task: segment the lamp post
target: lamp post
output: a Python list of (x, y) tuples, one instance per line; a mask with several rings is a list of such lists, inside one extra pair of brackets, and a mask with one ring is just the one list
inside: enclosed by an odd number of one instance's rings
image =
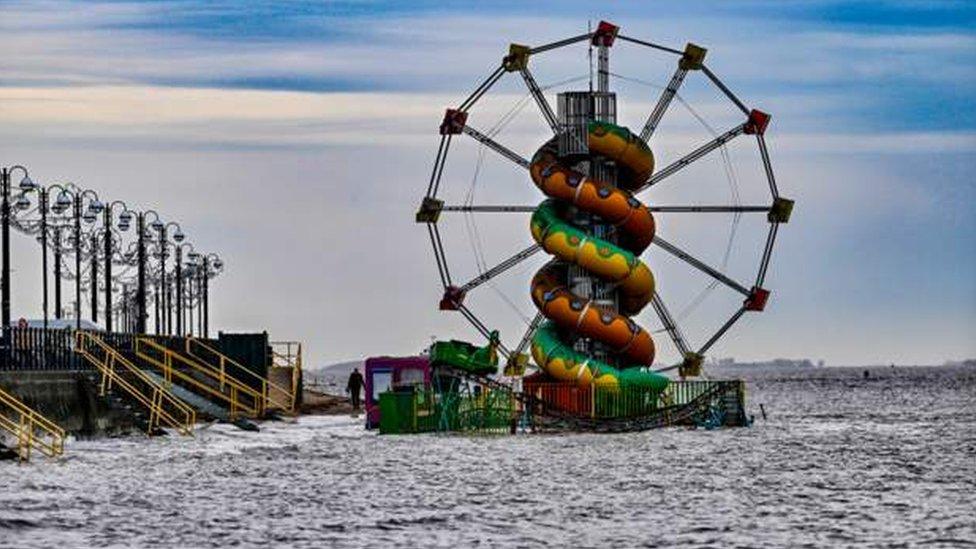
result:
[(188, 331), (191, 336), (195, 334), (200, 335), (199, 327), (195, 332), (194, 327), (194, 316), (195, 312), (199, 317), (199, 276), (201, 253), (192, 250), (188, 255), (187, 271), (186, 273), (188, 286), (187, 299), (187, 323)]
[[(75, 302), (76, 310), (76, 326), (80, 329), (80, 263), (81, 229), (80, 198), (82, 191), (69, 182), (67, 185), (54, 184), (47, 187), (46, 194), (48, 198), (52, 195), (56, 197), (54, 201), (50, 206), (50, 211), (58, 216), (73, 207), (73, 244), (75, 256), (76, 284), (76, 298)], [(63, 250), (62, 245), (62, 223), (54, 223), (54, 256), (55, 296), (55, 318), (59, 319), (63, 318), (61, 287)], [(47, 222), (46, 218), (47, 208), (42, 208), (42, 216), (44, 217), (42, 230), (46, 229)], [(58, 221), (63, 220), (59, 217)]]
[[(90, 315), (92, 323), (98, 323), (98, 262), (99, 248), (98, 231), (94, 226), (90, 231), (89, 250), (91, 263), (89, 268), (91, 308)], [(104, 206), (96, 197), (88, 203), (88, 207), (81, 217), (86, 224), (92, 225), (98, 219), (98, 215), (104, 210)]]
[[(124, 202), (116, 200), (106, 205), (103, 212), (103, 228), (105, 235), (104, 247), (105, 275), (106, 331), (111, 332), (113, 328), (113, 317), (112, 313), (113, 299), (113, 262), (115, 249), (115, 235), (113, 229), (113, 213), (120, 207), (117, 226), (120, 231), (124, 232), (128, 230), (135, 214)], [(122, 322), (121, 329), (125, 332), (127, 316)], [(123, 292), (123, 304), (125, 301), (127, 292)], [(121, 237), (118, 242), (121, 247)]]
[(203, 329), (202, 333), (204, 338), (209, 338), (209, 279), (217, 275), (223, 268), (223, 262), (215, 253), (210, 253), (203, 258), (203, 274), (202, 279), (203, 288), (202, 292), (203, 306)]
[[(82, 252), (82, 236), (81, 225), (83, 218), (87, 222), (94, 222), (103, 207), (96, 193), (89, 189), (82, 189), (72, 183), (68, 183), (63, 186), (56, 186), (60, 191), (55, 202), (56, 207), (72, 207), (73, 236), (72, 240), (74, 256), (75, 272), (75, 315), (75, 328), (80, 330), (82, 317), (81, 294), (82, 273), (81, 268)], [(83, 212), (83, 207), (86, 199), (88, 200), (87, 211)]]
[[(168, 255), (168, 251), (169, 243), (167, 239), (171, 226), (174, 230), (172, 233), (172, 239), (178, 247), (185, 237), (179, 224), (171, 221), (164, 224), (162, 223), (158, 224), (160, 257), (160, 284), (162, 288), (163, 306), (163, 316), (165, 319), (165, 327), (164, 331), (167, 335), (171, 335), (171, 326), (169, 320), (171, 316), (170, 312), (171, 304), (169, 297), (169, 288), (166, 277), (166, 262)], [(176, 261), (179, 262), (179, 256)]]
[(25, 186), (33, 185), (26, 168), (18, 165), (0, 169), (0, 192), (3, 196), (0, 202), (0, 225), (2, 225), (0, 240), (0, 247), (2, 247), (2, 280), (0, 280), (0, 322), (2, 322), (2, 357), (5, 366), (10, 363), (11, 355), (10, 312), (10, 250), (9, 246), (10, 230), (10, 179), (14, 171), (21, 171), (24, 175), (20, 185)]
[(96, 231), (91, 231), (90, 250), (90, 257), (91, 263), (89, 268), (90, 272), (90, 296), (91, 300), (90, 307), (90, 316), (93, 323), (98, 323), (98, 237)]
[(62, 320), (61, 279), (62, 256), (61, 249), (61, 228), (56, 226), (54, 230), (53, 239), (54, 252), (53, 250), (54, 270), (55, 319)]
[(145, 334), (148, 315), (146, 308), (147, 293), (146, 282), (146, 264), (147, 260), (146, 237), (149, 236), (146, 226), (146, 217), (150, 215), (154, 218), (152, 226), (158, 230), (162, 224), (158, 214), (153, 210), (138, 213), (137, 218), (138, 240), (137, 239), (138, 270), (137, 279), (138, 285), (136, 299), (137, 310), (136, 331), (141, 334)]
[[(48, 271), (48, 248), (49, 230), (48, 217), (50, 213), (62, 213), (64, 206), (55, 207), (49, 204), (50, 190), (61, 190), (60, 186), (52, 185), (50, 189), (38, 185), (25, 176), (20, 185), (21, 193), (16, 203), (17, 210), (24, 211), (29, 209), (31, 205), (28, 195), (35, 191), (38, 195), (38, 210), (40, 217), (40, 222), (38, 239), (41, 245), (42, 257), (42, 303), (43, 317), (42, 348), (46, 358), (47, 342), (47, 333), (49, 326), (49, 294)], [(56, 314), (60, 319), (60, 229), (57, 229), (55, 250), (56, 274), (58, 278), (57, 295), (57, 309)]]
[(182, 255), (184, 248), (188, 248), (190, 255), (194, 253), (192, 244), (185, 242), (181, 242), (175, 246), (175, 272), (176, 288), (175, 292), (176, 298), (176, 334), (181, 337), (185, 335), (185, 309), (184, 305), (185, 289), (184, 281), (183, 260)]
[[(82, 239), (81, 224), (83, 219), (86, 223), (93, 223), (104, 208), (96, 192), (89, 189), (84, 190), (74, 187), (74, 198), (73, 202), (74, 226), (75, 276), (75, 305), (76, 329), (80, 330), (82, 317), (81, 300), (81, 285), (82, 273), (81, 269), (82, 249)], [(91, 274), (92, 278), (93, 322), (97, 321), (97, 282), (95, 268)], [(97, 265), (96, 251), (98, 242), (94, 240), (92, 248), (93, 265)], [(82, 213), (85, 198), (88, 198), (87, 209)]]

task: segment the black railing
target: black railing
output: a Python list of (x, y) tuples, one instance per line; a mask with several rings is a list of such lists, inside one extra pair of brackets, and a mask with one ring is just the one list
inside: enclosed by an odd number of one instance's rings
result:
[[(74, 330), (70, 328), (58, 329), (30, 327), (26, 328), (14, 327), (11, 331), (11, 354), (9, 362), (5, 357), (0, 356), (0, 370), (13, 371), (89, 370), (93, 368), (91, 364), (81, 358), (74, 350), (75, 341)], [(109, 345), (131, 359), (133, 356), (136, 337), (146, 337), (176, 352), (185, 352), (185, 338), (174, 336), (141, 335), (130, 333), (98, 332), (98, 336)], [(218, 340), (204, 338), (204, 343), (215, 347), (219, 346)]]
[(0, 358), (0, 367), (4, 370), (67, 370), (90, 369), (89, 365), (74, 352), (74, 331), (70, 329), (60, 329), (24, 328), (16, 327), (10, 329), (11, 337), (11, 346), (10, 361), (5, 357)]

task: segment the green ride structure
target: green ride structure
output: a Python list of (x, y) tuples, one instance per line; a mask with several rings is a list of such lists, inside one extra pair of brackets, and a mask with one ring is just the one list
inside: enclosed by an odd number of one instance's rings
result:
[[(690, 43), (682, 50), (623, 35), (615, 25), (602, 21), (595, 30), (542, 46), (512, 45), (498, 66), (458, 107), (447, 109), (439, 130), (440, 142), (427, 189), (415, 218), (427, 227), (443, 292), (439, 309), (461, 313), (489, 342), (484, 348), (457, 340), (434, 342), (427, 354), (429, 380), (385, 393), (384, 432), (564, 430), (630, 431), (680, 424), (707, 427), (747, 424), (743, 382), (704, 379), (703, 357), (745, 313), (763, 311), (770, 295), (764, 284), (779, 225), (788, 222), (794, 202), (779, 195), (765, 139), (770, 115), (747, 107), (705, 64), (706, 49)], [(767, 204), (649, 204), (637, 197), (716, 150), (727, 156), (726, 144), (742, 135), (755, 138), (771, 198)], [(738, 216), (748, 213), (765, 214), (769, 225), (754, 282), (744, 284), (657, 235), (656, 214), (714, 215), (719, 212)], [(523, 169), (545, 200), (535, 205), (449, 204), (439, 197), (444, 168), (453, 140), (465, 135)], [(692, 346), (665, 305), (645, 252), (654, 247), (713, 279), (711, 284), (741, 294), (741, 305), (700, 345)], [(444, 214), (527, 214), (533, 244), (462, 283), (454, 282), (438, 224)], [(683, 155), (658, 166), (653, 151), (656, 130), (676, 96), (687, 75), (699, 73), (743, 116), (737, 124)], [(507, 74), (520, 76), (552, 133), (529, 159), (496, 140), (497, 129), (482, 131), (468, 123), (472, 108)], [(617, 96), (610, 88), (610, 50), (621, 43), (676, 57), (676, 69), (638, 133), (617, 122)], [(510, 348), (465, 304), (469, 293), (542, 251), (551, 257), (532, 277), (529, 293), (537, 312), (516, 344)], [(596, 64), (595, 80), (591, 61), (589, 90), (559, 92), (555, 111), (530, 69), (529, 60), (556, 49), (585, 43)], [(656, 363), (657, 348), (650, 331), (634, 319), (652, 309), (680, 359), (666, 366)], [(501, 356), (504, 360), (504, 376), (497, 376)]]

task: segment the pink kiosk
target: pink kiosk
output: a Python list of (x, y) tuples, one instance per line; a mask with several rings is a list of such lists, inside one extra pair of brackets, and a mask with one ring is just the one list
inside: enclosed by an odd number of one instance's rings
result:
[(421, 356), (411, 357), (378, 357), (368, 358), (365, 362), (365, 391), (366, 429), (372, 429), (379, 426), (380, 418), (379, 395), (384, 392), (401, 390), (412, 391), (415, 385), (429, 386), (431, 382), (431, 375), (428, 357)]

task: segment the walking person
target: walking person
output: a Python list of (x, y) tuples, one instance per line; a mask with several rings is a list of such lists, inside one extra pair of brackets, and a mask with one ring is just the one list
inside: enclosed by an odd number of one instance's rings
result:
[(358, 368), (354, 368), (348, 379), (346, 390), (349, 392), (353, 409), (357, 412), (360, 408), (360, 392), (364, 384), (362, 375), (359, 373)]

